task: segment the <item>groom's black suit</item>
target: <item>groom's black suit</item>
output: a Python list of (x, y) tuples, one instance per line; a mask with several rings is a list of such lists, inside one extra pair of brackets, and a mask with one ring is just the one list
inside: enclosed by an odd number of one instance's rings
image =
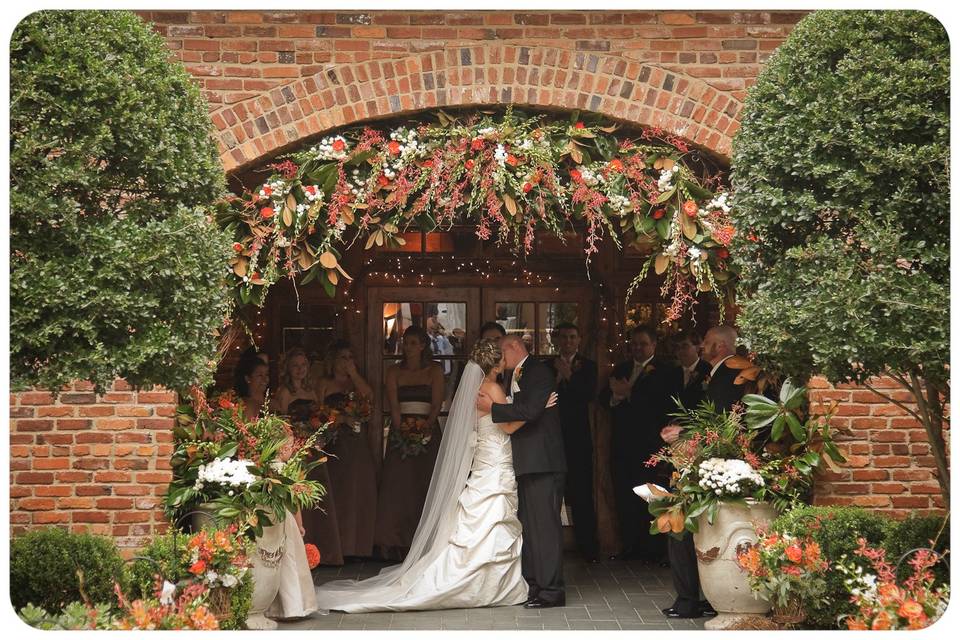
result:
[[(560, 512), (564, 489), (566, 466), (562, 433), (558, 407), (545, 408), (549, 396), (555, 389), (555, 376), (547, 365), (528, 357), (520, 364), (519, 391), (514, 393), (512, 403), (492, 405), (491, 413), (494, 423), (522, 421), (526, 423), (511, 436), (513, 462), (518, 485), (519, 517), (523, 528), (522, 573), (529, 586), (529, 596), (552, 604), (565, 599), (562, 565), (563, 544)], [(513, 374), (505, 376), (505, 390), (510, 393)]]

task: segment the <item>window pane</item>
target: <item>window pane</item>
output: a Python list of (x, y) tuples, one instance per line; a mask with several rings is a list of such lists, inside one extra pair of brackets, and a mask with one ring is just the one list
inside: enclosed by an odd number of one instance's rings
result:
[(508, 335), (513, 334), (518, 335), (523, 339), (531, 353), (535, 353), (535, 334), (536, 330), (535, 309), (534, 303), (496, 303), (496, 321), (506, 329)]
[(578, 319), (578, 303), (572, 302), (552, 302), (548, 303), (540, 303), (539, 307), (540, 319), (540, 337), (538, 355), (550, 355), (560, 353), (554, 343), (554, 330), (556, 326), (565, 323), (572, 323), (579, 326)]
[(386, 302), (382, 308), (383, 324), (384, 355), (402, 354), (401, 339), (404, 331), (411, 326), (419, 326), (425, 329), (431, 338), (431, 346), (435, 355), (445, 356), (464, 355), (467, 347), (464, 343), (465, 329), (467, 325), (466, 304), (457, 302)]

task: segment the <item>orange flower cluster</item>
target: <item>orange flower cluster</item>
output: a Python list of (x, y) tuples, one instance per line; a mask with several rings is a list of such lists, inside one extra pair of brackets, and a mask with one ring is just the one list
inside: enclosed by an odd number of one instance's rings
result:
[(312, 569), (316, 568), (319, 564), (321, 560), (321, 555), (316, 545), (308, 543), (305, 546), (306, 556), (309, 568)]
[(751, 587), (765, 598), (783, 607), (791, 599), (808, 602), (820, 596), (825, 585), (824, 578), (827, 566), (818, 543), (807, 537), (799, 538), (772, 533), (767, 534), (758, 530), (758, 542), (738, 552), (737, 561), (740, 568), (748, 574)]
[(869, 548), (864, 539), (859, 537), (857, 555), (868, 558), (879, 580), (875, 590), (860, 590), (853, 592), (853, 601), (858, 607), (858, 614), (845, 619), (849, 630), (869, 630), (918, 629), (926, 628), (935, 622), (946, 608), (948, 588), (934, 588), (934, 577), (930, 569), (938, 560), (937, 555), (927, 550), (921, 550), (909, 561), (914, 570), (913, 575), (899, 585), (892, 566), (885, 560), (885, 550)]
[(157, 599), (140, 599), (128, 604), (120, 591), (119, 586), (115, 584), (115, 591), (123, 612), (113, 626), (121, 630), (179, 630), (183, 629), (204, 630), (219, 630), (219, 623), (216, 617), (201, 600), (208, 591), (203, 585), (194, 584), (185, 588), (181, 594), (169, 604), (161, 604)]

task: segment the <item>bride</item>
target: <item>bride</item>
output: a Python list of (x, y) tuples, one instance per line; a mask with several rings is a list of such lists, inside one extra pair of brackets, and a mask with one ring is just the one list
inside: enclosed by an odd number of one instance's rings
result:
[[(337, 581), (317, 587), (317, 601), (320, 608), (356, 613), (362, 612), (484, 607), (521, 604), (527, 599), (528, 586), (521, 573), (521, 526), (517, 516), (518, 498), (509, 435), (524, 423), (494, 424), (489, 414), (477, 415), (476, 398), (481, 389), (500, 403), (508, 401), (495, 379), (505, 366), (498, 343), (485, 338), (474, 347), (451, 406), (424, 507), (408, 556), (401, 565), (387, 568), (374, 577), (361, 581)], [(553, 406), (557, 400), (553, 394), (546, 405)]]

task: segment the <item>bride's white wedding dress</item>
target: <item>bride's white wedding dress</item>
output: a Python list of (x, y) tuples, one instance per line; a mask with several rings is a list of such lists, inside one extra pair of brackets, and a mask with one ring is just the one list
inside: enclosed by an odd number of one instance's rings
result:
[[(465, 397), (473, 405), (481, 376), (478, 365), (470, 363), (476, 370), (462, 380), (455, 405), (449, 415), (457, 421), (469, 419), (473, 425), (448, 421), (443, 443), (424, 512), (408, 558), (401, 566), (386, 569), (379, 575), (367, 581), (321, 585), (317, 590), (318, 606), (348, 612), (394, 611), (482, 607), (520, 604), (527, 599), (528, 586), (521, 574), (521, 526), (517, 516), (518, 501), (510, 437), (496, 426), (489, 415), (477, 419), (475, 410), (467, 411)], [(473, 450), (472, 456), (466, 459), (452, 448)], [(455, 485), (460, 487), (458, 494), (453, 492)]]

